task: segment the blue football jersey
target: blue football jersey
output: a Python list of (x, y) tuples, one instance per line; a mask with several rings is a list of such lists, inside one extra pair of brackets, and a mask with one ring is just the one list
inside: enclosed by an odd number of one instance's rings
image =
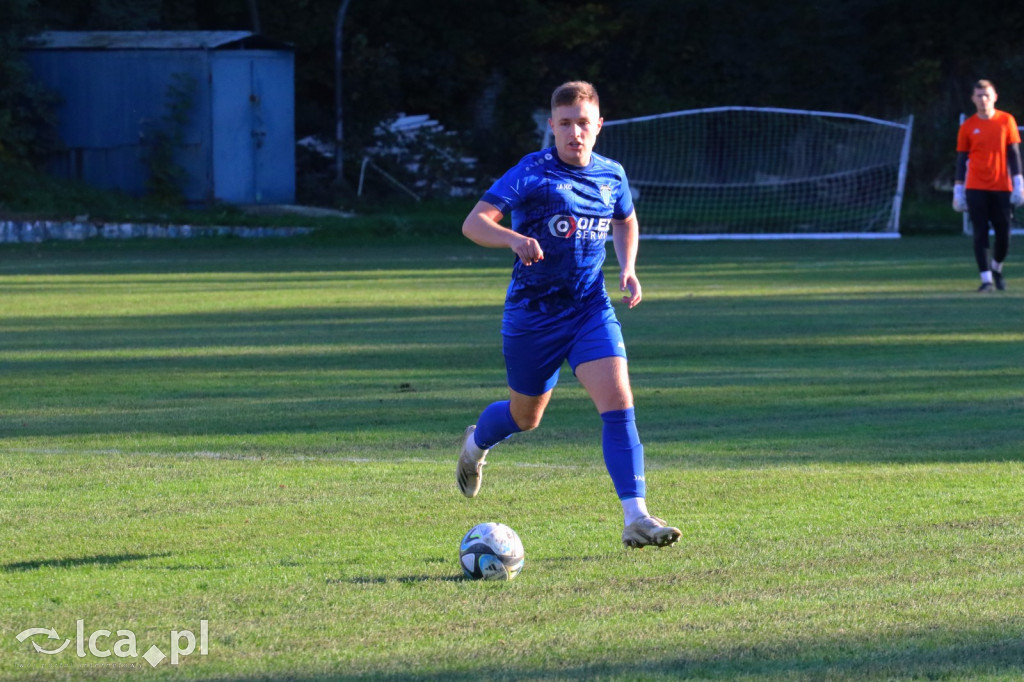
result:
[(603, 299), (608, 302), (602, 270), (612, 219), (626, 219), (633, 211), (633, 202), (624, 170), (619, 163), (593, 152), (588, 167), (573, 166), (560, 161), (554, 147), (527, 155), (494, 184), (481, 198), (511, 218), (511, 230), (538, 240), (544, 253), (544, 259), (528, 267), (516, 258), (506, 299), (506, 315), (517, 311), (563, 317)]

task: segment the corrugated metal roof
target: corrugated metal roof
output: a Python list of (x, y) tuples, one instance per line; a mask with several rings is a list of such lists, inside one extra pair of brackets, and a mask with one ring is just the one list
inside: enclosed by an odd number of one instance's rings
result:
[(120, 50), (153, 49), (172, 50), (237, 48), (246, 49), (291, 49), (287, 44), (247, 31), (47, 31), (28, 39), (26, 47), (30, 49), (66, 50)]

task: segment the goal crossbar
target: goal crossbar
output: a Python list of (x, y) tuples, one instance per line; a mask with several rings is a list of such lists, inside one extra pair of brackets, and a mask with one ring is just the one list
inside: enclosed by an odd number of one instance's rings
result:
[(882, 125), (891, 126), (902, 129), (906, 127), (907, 122), (897, 122), (854, 114), (813, 110), (806, 110), (772, 107), (726, 106), (687, 110), (608, 121), (604, 122), (603, 128), (631, 123), (667, 118), (734, 111), (749, 111), (801, 115), (809, 115), (862, 121)]

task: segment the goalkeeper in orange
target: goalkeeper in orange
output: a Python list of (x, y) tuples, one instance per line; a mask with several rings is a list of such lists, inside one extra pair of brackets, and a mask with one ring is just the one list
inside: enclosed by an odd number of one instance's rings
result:
[[(976, 113), (964, 121), (959, 128), (953, 206), (959, 212), (968, 212), (973, 228), (974, 252), (981, 279), (979, 293), (1005, 289), (1003, 266), (1008, 253), (1012, 207), (1024, 204), (1024, 184), (1020, 151), (1020, 135), (1014, 116), (995, 108), (997, 93), (991, 81), (979, 80), (973, 84), (972, 101), (976, 107)], [(989, 252), (989, 228), (994, 232), (994, 251)]]

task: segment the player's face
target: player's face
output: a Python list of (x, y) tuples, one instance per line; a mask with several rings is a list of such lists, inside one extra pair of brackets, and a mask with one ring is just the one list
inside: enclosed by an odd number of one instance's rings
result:
[(556, 149), (560, 159), (569, 165), (584, 166), (589, 164), (592, 150), (603, 123), (598, 105), (589, 101), (583, 101), (575, 104), (558, 106), (553, 110), (549, 125), (554, 135)]
[(990, 115), (994, 112), (995, 103), (997, 99), (997, 95), (993, 87), (975, 88), (971, 99), (975, 105), (979, 114)]

